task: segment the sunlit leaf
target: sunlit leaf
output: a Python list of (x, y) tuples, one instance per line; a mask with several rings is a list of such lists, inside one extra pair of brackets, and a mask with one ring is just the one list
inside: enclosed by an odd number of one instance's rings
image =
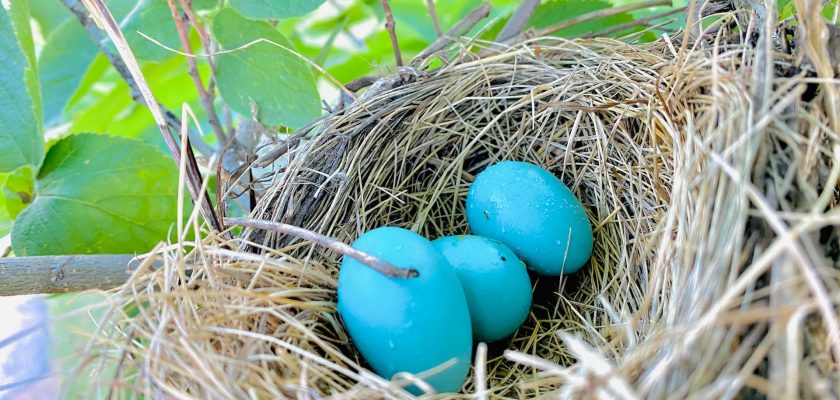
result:
[(64, 254), (127, 253), (147, 251), (159, 241), (165, 239), (171, 225), (176, 221), (177, 199), (176, 193), (177, 170), (172, 160), (154, 147), (135, 140), (111, 136), (83, 134), (71, 136), (60, 141), (50, 148), (36, 182), (36, 196), (34, 202), (19, 215), (12, 233), (12, 245), (17, 256)]
[(43, 146), (41, 116), (41, 99), (30, 24), (30, 15), (26, 1), (11, 2), (9, 10), (0, 5), (0, 172), (12, 171), (23, 165), (39, 166), (43, 157)]
[(24, 209), (31, 203), (34, 190), (34, 178), (35, 172), (30, 166), (26, 165), (21, 167), (14, 171), (5, 175), (5, 182), (0, 187), (4, 203), (0, 207), (4, 207), (6, 212), (11, 219), (16, 218), (20, 213)]
[[(265, 125), (283, 125), (298, 129), (320, 116), (320, 99), (313, 74), (309, 66), (296, 55), (276, 45), (291, 48), (292, 44), (282, 35), (265, 22), (247, 20), (231, 9), (224, 9), (217, 14), (213, 22), (213, 34), (222, 47), (232, 52), (218, 56), (215, 71), (220, 95), (233, 110), (246, 116), (254, 116)], [(264, 39), (272, 43), (262, 42), (240, 48), (258, 39)]]
[(280, 19), (304, 15), (318, 8), (326, 0), (230, 0), (230, 4), (241, 14), (246, 17), (253, 19)]
[(51, 33), (59, 28), (67, 21), (73, 19), (73, 15), (59, 2), (55, 0), (28, 0), (32, 18), (37, 22), (44, 37), (48, 37)]
[(175, 54), (149, 39), (150, 38), (165, 46), (172, 48), (180, 48), (180, 40), (168, 5), (167, 0), (141, 0), (136, 9), (131, 12), (122, 27), (123, 32), (135, 56), (141, 60), (159, 62), (172, 58)]
[[(527, 26), (538, 28), (545, 28), (557, 23), (595, 11), (614, 6), (609, 1), (601, 0), (552, 0), (539, 6)], [(610, 27), (632, 21), (634, 17), (626, 12), (620, 14), (579, 23), (567, 28), (552, 33), (553, 36), (570, 37), (603, 31)]]
[(84, 28), (74, 18), (64, 22), (48, 39), (42, 51), (38, 62), (41, 86), (44, 102), (44, 119), (45, 125), (50, 126), (60, 123), (63, 110), (76, 91), (97, 54), (98, 50), (95, 44), (91, 42)]

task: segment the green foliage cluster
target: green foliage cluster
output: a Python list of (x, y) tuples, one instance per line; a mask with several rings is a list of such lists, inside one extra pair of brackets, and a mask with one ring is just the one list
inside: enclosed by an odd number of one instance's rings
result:
[[(10, 7), (0, 7), (0, 237), (11, 234), (15, 255), (142, 252), (168, 236), (177, 216), (177, 167), (168, 155), (160, 133), (148, 110), (132, 100), (132, 91), (100, 50), (100, 45), (114, 53), (113, 43), (92, 43), (89, 33), (63, 4), (75, 4), (78, 0), (9, 1)], [(198, 73), (206, 89), (209, 81), (216, 96), (213, 106), (229, 133), (244, 121), (256, 121), (275, 137), (298, 129), (322, 115), (324, 100), (332, 100), (338, 92), (322, 72), (343, 83), (364, 76), (385, 74), (394, 70), (393, 51), (379, 0), (353, 0), (327, 3), (323, 0), (192, 0), (186, 2), (211, 40), (211, 48), (204, 49), (197, 30), (189, 29), (189, 43), (196, 54), (214, 53), (212, 68), (206, 56), (196, 57)], [(125, 35), (156, 97), (167, 108), (177, 112), (185, 103), (194, 111), (205, 135), (205, 147), (216, 153), (221, 146), (209, 125), (190, 71), (167, 0), (105, 0)], [(403, 59), (410, 59), (437, 38), (424, 1), (391, 0)], [(543, 27), (593, 11), (627, 3), (633, 0), (549, 0), (540, 5), (528, 27)], [(556, 34), (573, 37), (604, 30), (659, 12), (662, 8), (614, 15), (573, 26)], [(482, 39), (492, 40), (519, 4), (513, 0), (492, 0), (491, 16), (469, 34)], [(437, 14), (444, 31), (482, 3), (478, 0), (436, 2)], [(631, 40), (654, 40), (654, 30)], [(635, 28), (614, 33), (619, 36), (634, 32)]]

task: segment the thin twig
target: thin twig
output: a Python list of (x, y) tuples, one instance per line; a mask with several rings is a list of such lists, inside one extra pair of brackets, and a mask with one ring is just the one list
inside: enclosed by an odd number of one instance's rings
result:
[(401, 278), (407, 279), (419, 276), (419, 272), (414, 269), (406, 269), (397, 267), (386, 261), (354, 248), (333, 238), (302, 228), (292, 225), (269, 221), (250, 219), (225, 218), (224, 222), (229, 225), (235, 225), (257, 229), (269, 230), (301, 238), (323, 246), (343, 255), (353, 258), (365, 265), (388, 277)]
[(504, 26), (496, 38), (496, 42), (503, 42), (518, 35), (529, 20), (536, 9), (540, 5), (540, 0), (523, 0)]
[(385, 28), (389, 33), (393, 48), (396, 61), (396, 64), (398, 67), (403, 65), (402, 60), (401, 54), (395, 30), (395, 23), (391, 8), (387, 0), (380, 0), (385, 15), (386, 21)]
[(565, 20), (545, 28), (537, 31), (537, 36), (547, 36), (555, 32), (589, 21), (608, 17), (623, 13), (656, 6), (662, 6), (671, 5), (672, 0), (648, 0), (637, 3), (633, 3), (618, 7), (602, 9), (581, 15), (577, 17)]
[[(82, 0), (95, 22), (104, 29), (115, 45), (120, 56), (128, 70), (158, 126), (176, 165), (180, 165), (181, 154), (178, 145), (176, 144), (162, 108), (155, 98), (122, 32), (110, 11), (102, 0)], [(203, 215), (212, 228), (218, 231), (222, 231), (221, 221), (217, 218), (208, 194), (200, 191), (202, 184), (202, 178), (191, 146), (187, 142), (187, 181), (194, 203), (199, 205)]]
[[(142, 94), (125, 63), (107, 47), (105, 39), (97, 25), (93, 19), (89, 18), (84, 6), (79, 0), (61, 0), (65, 7), (74, 14), (86, 31), (92, 42), (96, 44), (99, 50), (116, 70), (123, 80), (129, 87), (132, 100), (142, 105), (146, 105)], [(208, 157), (214, 153), (214, 150), (202, 140), (195, 131), (191, 130), (190, 133), (191, 142), (199, 152)], [(158, 106), (163, 110), (166, 121), (174, 131), (180, 131), (180, 121), (176, 115), (161, 105)]]
[[(198, 67), (195, 57), (186, 57), (189, 69), (189, 74), (193, 80), (199, 95), (200, 101), (206, 113), (209, 123), (217, 137), (219, 143), (224, 143), (226, 140), (226, 136), (222, 129), (216, 112), (214, 106), (213, 93), (206, 91), (198, 71)], [(174, 0), (167, 0), (174, 23), (183, 47), (186, 53), (193, 54), (193, 50), (189, 40), (189, 33), (179, 12)]]
[(465, 34), (475, 27), (478, 23), (489, 15), (490, 5), (488, 2), (484, 2), (477, 8), (472, 11), (454, 26), (448, 30), (445, 34), (437, 39), (413, 59), (411, 64), (415, 66), (419, 64), (432, 55), (442, 50), (452, 42)]
[(435, 5), (433, 0), (426, 0), (427, 8), (432, 22), (436, 37), (442, 37), (442, 32), (439, 19), (438, 18)]

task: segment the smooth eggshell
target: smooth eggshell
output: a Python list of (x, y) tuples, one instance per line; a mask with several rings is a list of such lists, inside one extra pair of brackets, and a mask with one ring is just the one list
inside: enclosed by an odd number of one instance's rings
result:
[(489, 167), (477, 175), (468, 192), (466, 203), (468, 225), (474, 234), (498, 240), (512, 248), (530, 268), (543, 275), (555, 276), (577, 272), (588, 260), (593, 246), (593, 237), (589, 220), (580, 202), (560, 180), (544, 169), (534, 164), (514, 161), (503, 161)]
[(524, 264), (509, 247), (495, 240), (477, 236), (460, 235), (437, 238), (432, 243), (450, 263), (458, 276), (466, 296), (472, 323), (473, 335), (478, 341), (491, 342), (502, 339), (514, 333), (522, 324), (528, 316), (532, 300), (531, 282)]
[(457, 359), (456, 364), (433, 376), (425, 379), (437, 392), (457, 392), (464, 383), (471, 363), (472, 337), (469, 313), (465, 296), (456, 274), (443, 256), (423, 237), (405, 229), (393, 227), (381, 227), (365, 233), (354, 242), (352, 246), (389, 262), (400, 268), (415, 268), (419, 273), (419, 277), (409, 279), (389, 278), (345, 255), (339, 274), (338, 287), (338, 309), (348, 333), (363, 357), (379, 375), (387, 379), (400, 372), (419, 373), (438, 366), (452, 359)]

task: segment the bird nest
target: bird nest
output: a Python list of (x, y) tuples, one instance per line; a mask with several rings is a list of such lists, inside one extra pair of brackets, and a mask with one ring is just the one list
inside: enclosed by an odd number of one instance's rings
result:
[[(378, 82), (349, 106), (337, 111), (282, 146), (289, 162), (277, 170), (251, 217), (303, 227), (349, 244), (365, 231), (384, 225), (405, 227), (429, 238), (468, 232), (464, 202), (470, 182), (483, 168), (501, 160), (521, 160), (541, 165), (562, 180), (582, 200), (596, 237), (591, 261), (579, 273), (559, 278), (533, 276), (535, 303), (524, 325), (509, 340), (476, 347), (472, 371), (460, 394), (437, 394), (446, 398), (527, 398), (539, 396), (626, 398), (716, 398), (759, 395), (819, 396), (836, 390), (839, 224), (837, 179), (840, 174), (836, 83), (815, 78), (827, 56), (812, 53), (804, 65), (778, 47), (721, 29), (715, 37), (688, 37), (635, 46), (611, 40), (535, 41), (478, 59), (467, 57), (433, 71), (404, 70)], [(85, 370), (98, 380), (97, 390), (169, 398), (408, 398), (400, 382), (391, 382), (368, 371), (336, 314), (335, 297), (341, 255), (311, 242), (272, 231), (248, 230), (233, 239), (210, 233), (201, 242), (181, 242), (154, 250), (128, 283), (115, 292), (101, 328), (87, 350)]]

